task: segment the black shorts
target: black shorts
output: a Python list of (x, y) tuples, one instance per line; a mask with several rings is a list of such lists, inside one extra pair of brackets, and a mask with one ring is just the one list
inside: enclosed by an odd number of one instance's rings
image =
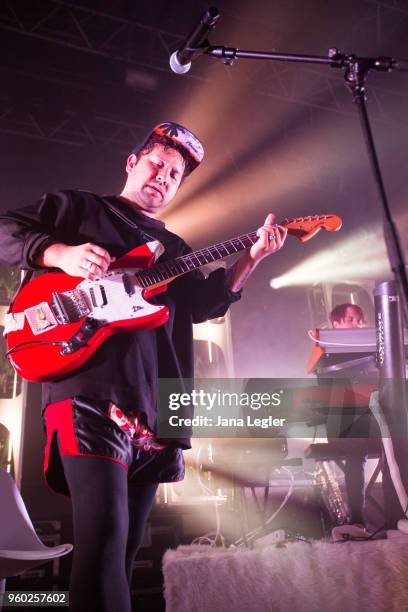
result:
[(117, 425), (108, 415), (109, 401), (92, 400), (81, 397), (75, 397), (47, 405), (43, 412), (47, 439), (45, 452), (44, 469), (45, 478), (50, 487), (57, 492), (69, 496), (69, 489), (65, 478), (61, 456), (89, 456), (117, 462), (127, 471), (129, 479), (140, 484), (168, 482), (177, 482), (184, 478), (185, 469), (182, 448), (167, 445), (163, 450), (145, 450), (133, 444), (130, 436)]

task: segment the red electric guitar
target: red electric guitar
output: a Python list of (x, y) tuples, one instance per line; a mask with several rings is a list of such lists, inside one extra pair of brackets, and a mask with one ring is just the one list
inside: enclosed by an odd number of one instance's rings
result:
[[(164, 324), (170, 318), (167, 306), (151, 304), (147, 301), (149, 297), (166, 290), (168, 283), (184, 273), (252, 246), (258, 238), (257, 233), (253, 232), (232, 239), (153, 266), (164, 249), (159, 242), (151, 242), (134, 249), (116, 261), (105, 275), (92, 281), (58, 272), (47, 273), (32, 280), (19, 291), (6, 318), (7, 353), (17, 373), (27, 380), (34, 381), (56, 380), (66, 375), (85, 363), (101, 344), (114, 333), (150, 329)], [(328, 231), (338, 231), (343, 221), (336, 215), (320, 215), (293, 219), (285, 219), (281, 224), (287, 227), (288, 232), (304, 242), (312, 237), (322, 228)]]

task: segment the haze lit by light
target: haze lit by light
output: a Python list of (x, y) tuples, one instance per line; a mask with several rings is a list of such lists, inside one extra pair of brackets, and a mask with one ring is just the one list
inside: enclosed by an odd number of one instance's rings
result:
[(338, 280), (381, 279), (389, 277), (391, 273), (384, 242), (380, 231), (374, 231), (357, 232), (353, 237), (343, 241), (334, 248), (323, 250), (309, 258), (283, 275), (270, 281), (271, 288), (276, 289), (288, 286), (295, 286), (308, 285), (320, 282), (330, 282)]

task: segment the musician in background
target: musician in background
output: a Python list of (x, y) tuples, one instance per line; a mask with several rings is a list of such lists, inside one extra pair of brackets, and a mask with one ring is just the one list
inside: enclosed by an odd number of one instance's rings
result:
[[(45, 474), (47, 481), (56, 491), (72, 498), (75, 542), (70, 589), (70, 608), (72, 612), (131, 612), (130, 587), (133, 560), (143, 537), (144, 528), (159, 482), (174, 482), (184, 477), (183, 449), (190, 448), (190, 439), (160, 440), (156, 438), (158, 378), (193, 378), (192, 323), (224, 315), (230, 304), (239, 299), (243, 284), (261, 260), (283, 247), (287, 230), (275, 223), (271, 213), (258, 231), (259, 239), (226, 271), (221, 267), (205, 278), (198, 270), (178, 277), (158, 301), (170, 309), (170, 318), (167, 324), (155, 329), (113, 335), (104, 342), (85, 364), (61, 380), (43, 385), (43, 411), (47, 435)], [(28, 270), (59, 269), (69, 275), (93, 280), (104, 275), (112, 262), (136, 247), (148, 243), (161, 248), (161, 262), (191, 253), (191, 249), (180, 237), (170, 232), (156, 216), (175, 196), (183, 181), (203, 161), (203, 147), (195, 135), (182, 126), (170, 122), (157, 125), (144, 142), (133, 150), (126, 162), (127, 181), (120, 195), (102, 197), (91, 192), (74, 190), (47, 194), (35, 205), (0, 215), (0, 263)]]
[[(363, 515), (364, 501), (365, 479), (364, 471), (366, 460), (367, 450), (365, 442), (369, 432), (369, 414), (362, 414), (347, 431), (346, 436), (353, 436), (343, 442), (347, 450), (344, 468), (345, 483), (350, 515), (349, 524), (336, 527), (332, 530), (332, 536), (334, 540), (343, 540), (343, 535), (353, 537), (370, 537), (366, 529)], [(351, 303), (342, 303), (334, 308), (330, 314), (330, 320), (333, 328), (342, 329), (362, 328), (365, 324), (365, 317), (361, 307)], [(329, 421), (327, 425), (327, 430), (328, 439), (332, 438)]]
[(350, 303), (344, 303), (335, 307), (330, 314), (330, 320), (333, 328), (359, 328), (365, 326), (366, 323), (363, 311), (360, 306)]

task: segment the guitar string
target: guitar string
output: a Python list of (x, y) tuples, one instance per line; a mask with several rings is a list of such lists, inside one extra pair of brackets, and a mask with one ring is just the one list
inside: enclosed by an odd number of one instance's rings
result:
[[(140, 280), (149, 281), (150, 276), (153, 284), (159, 281), (165, 280), (174, 274), (171, 268), (172, 264), (176, 268), (176, 273), (178, 274), (194, 270), (194, 269), (232, 254), (248, 247), (249, 245), (244, 244), (243, 240), (249, 240), (251, 246), (257, 239), (257, 232), (251, 232), (223, 242), (210, 246), (176, 258), (168, 262), (163, 262), (154, 268), (141, 271), (136, 275)], [(235, 248), (235, 242), (240, 242), (239, 248)], [(233, 251), (229, 252), (227, 247), (234, 247)], [(154, 274), (160, 275), (158, 280), (154, 278)], [(220, 249), (224, 249), (227, 253), (220, 253)], [(205, 258), (206, 255), (211, 258), (209, 262)], [(188, 269), (184, 270), (182, 268), (183, 263)], [(200, 261), (199, 257), (204, 257), (204, 262)], [(197, 259), (198, 263), (194, 263), (193, 259)], [(142, 286), (149, 286), (142, 283), (141, 281)], [(177, 270), (179, 266), (182, 270)], [(162, 274), (163, 278), (159, 278)]]

